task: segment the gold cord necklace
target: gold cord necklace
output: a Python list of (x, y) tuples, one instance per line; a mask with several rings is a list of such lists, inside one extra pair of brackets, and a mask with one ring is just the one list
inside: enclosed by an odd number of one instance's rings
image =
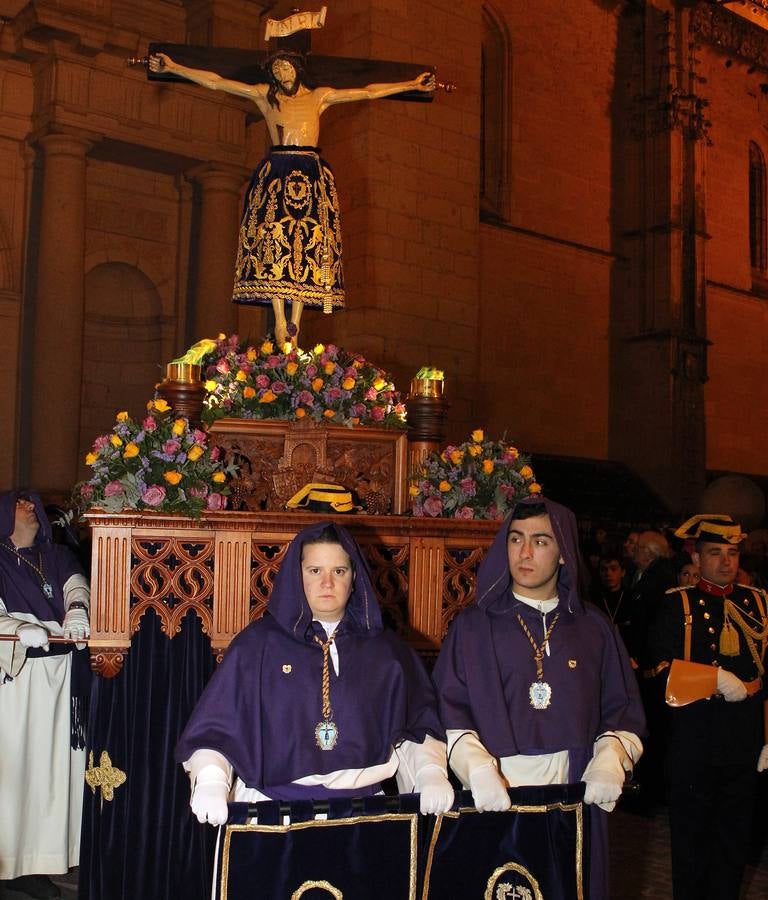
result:
[(316, 725), (315, 732), (316, 745), (322, 750), (332, 750), (336, 744), (339, 734), (337, 725), (332, 721), (333, 712), (330, 697), (329, 652), (335, 638), (335, 632), (324, 642), (315, 634), (314, 641), (321, 647), (323, 654), (322, 687), (322, 710), (323, 720)]
[(38, 550), (38, 560), (39, 566), (37, 566), (21, 554), (14, 548), (5, 544), (0, 544), (6, 550), (16, 556), (17, 559), (23, 562), (37, 574), (40, 581), (41, 589), (45, 597), (49, 600), (53, 599), (54, 593), (52, 585), (49, 583), (43, 571), (42, 553)]
[(517, 619), (523, 631), (529, 640), (534, 651), (537, 673), (537, 680), (532, 683), (529, 689), (529, 696), (531, 704), (535, 709), (540, 710), (546, 709), (550, 705), (552, 694), (552, 687), (543, 680), (543, 658), (545, 649), (560, 615), (559, 611), (546, 630), (541, 645), (537, 644), (522, 617), (517, 613)]

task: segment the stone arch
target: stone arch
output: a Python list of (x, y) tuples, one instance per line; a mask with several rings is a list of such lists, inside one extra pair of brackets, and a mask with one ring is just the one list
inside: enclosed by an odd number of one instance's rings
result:
[(483, 219), (490, 220), (507, 219), (509, 214), (509, 155), (511, 43), (507, 26), (501, 15), (488, 3), (484, 3), (482, 11), (481, 83), (480, 211)]
[(156, 285), (137, 267), (121, 262), (103, 262), (86, 273), (83, 336), (83, 369), (80, 447), (83, 455), (89, 450), (95, 437), (111, 428), (116, 412), (126, 409), (134, 419), (145, 414), (146, 402), (152, 397), (155, 384), (162, 378), (162, 303)]

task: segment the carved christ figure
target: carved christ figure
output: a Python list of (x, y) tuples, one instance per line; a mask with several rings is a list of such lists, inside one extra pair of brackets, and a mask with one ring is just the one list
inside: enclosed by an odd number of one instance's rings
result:
[[(435, 76), (427, 71), (408, 81), (370, 84), (360, 89), (310, 85), (305, 73), (302, 53), (279, 51), (268, 58), (265, 66), (268, 83), (251, 84), (223, 77), (214, 72), (180, 65), (165, 53), (153, 53), (148, 60), (151, 73), (171, 73), (212, 90), (218, 90), (251, 100), (266, 120), (273, 148), (255, 170), (248, 190), (239, 233), (233, 299), (237, 303), (271, 305), (275, 316), (275, 339), (281, 347), (287, 340), (296, 344), (303, 306), (322, 307), (325, 313), (344, 306), (339, 207), (333, 172), (317, 151), (321, 115), (330, 105), (382, 98), (409, 91), (428, 93), (435, 92)], [(291, 322), (286, 322), (285, 303), (291, 304)]]

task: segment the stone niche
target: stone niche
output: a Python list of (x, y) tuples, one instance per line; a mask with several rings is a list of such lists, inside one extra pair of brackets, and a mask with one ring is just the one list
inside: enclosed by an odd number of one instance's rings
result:
[(284, 509), (287, 501), (307, 483), (314, 482), (339, 484), (354, 492), (365, 512), (376, 515), (403, 515), (406, 509), (408, 444), (405, 431), (365, 426), (348, 427), (301, 421), (257, 420), (224, 418), (216, 421), (209, 429), (214, 442), (224, 450), (226, 460), (235, 462), (240, 470), (232, 482), (231, 508), (235, 510), (276, 511)]

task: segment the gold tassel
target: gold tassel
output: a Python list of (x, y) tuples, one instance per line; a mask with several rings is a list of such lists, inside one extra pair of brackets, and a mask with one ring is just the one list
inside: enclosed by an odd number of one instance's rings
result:
[(726, 616), (723, 628), (720, 634), (719, 643), (719, 651), (720, 655), (734, 657), (739, 655), (740, 651), (738, 630), (731, 624), (730, 620)]

